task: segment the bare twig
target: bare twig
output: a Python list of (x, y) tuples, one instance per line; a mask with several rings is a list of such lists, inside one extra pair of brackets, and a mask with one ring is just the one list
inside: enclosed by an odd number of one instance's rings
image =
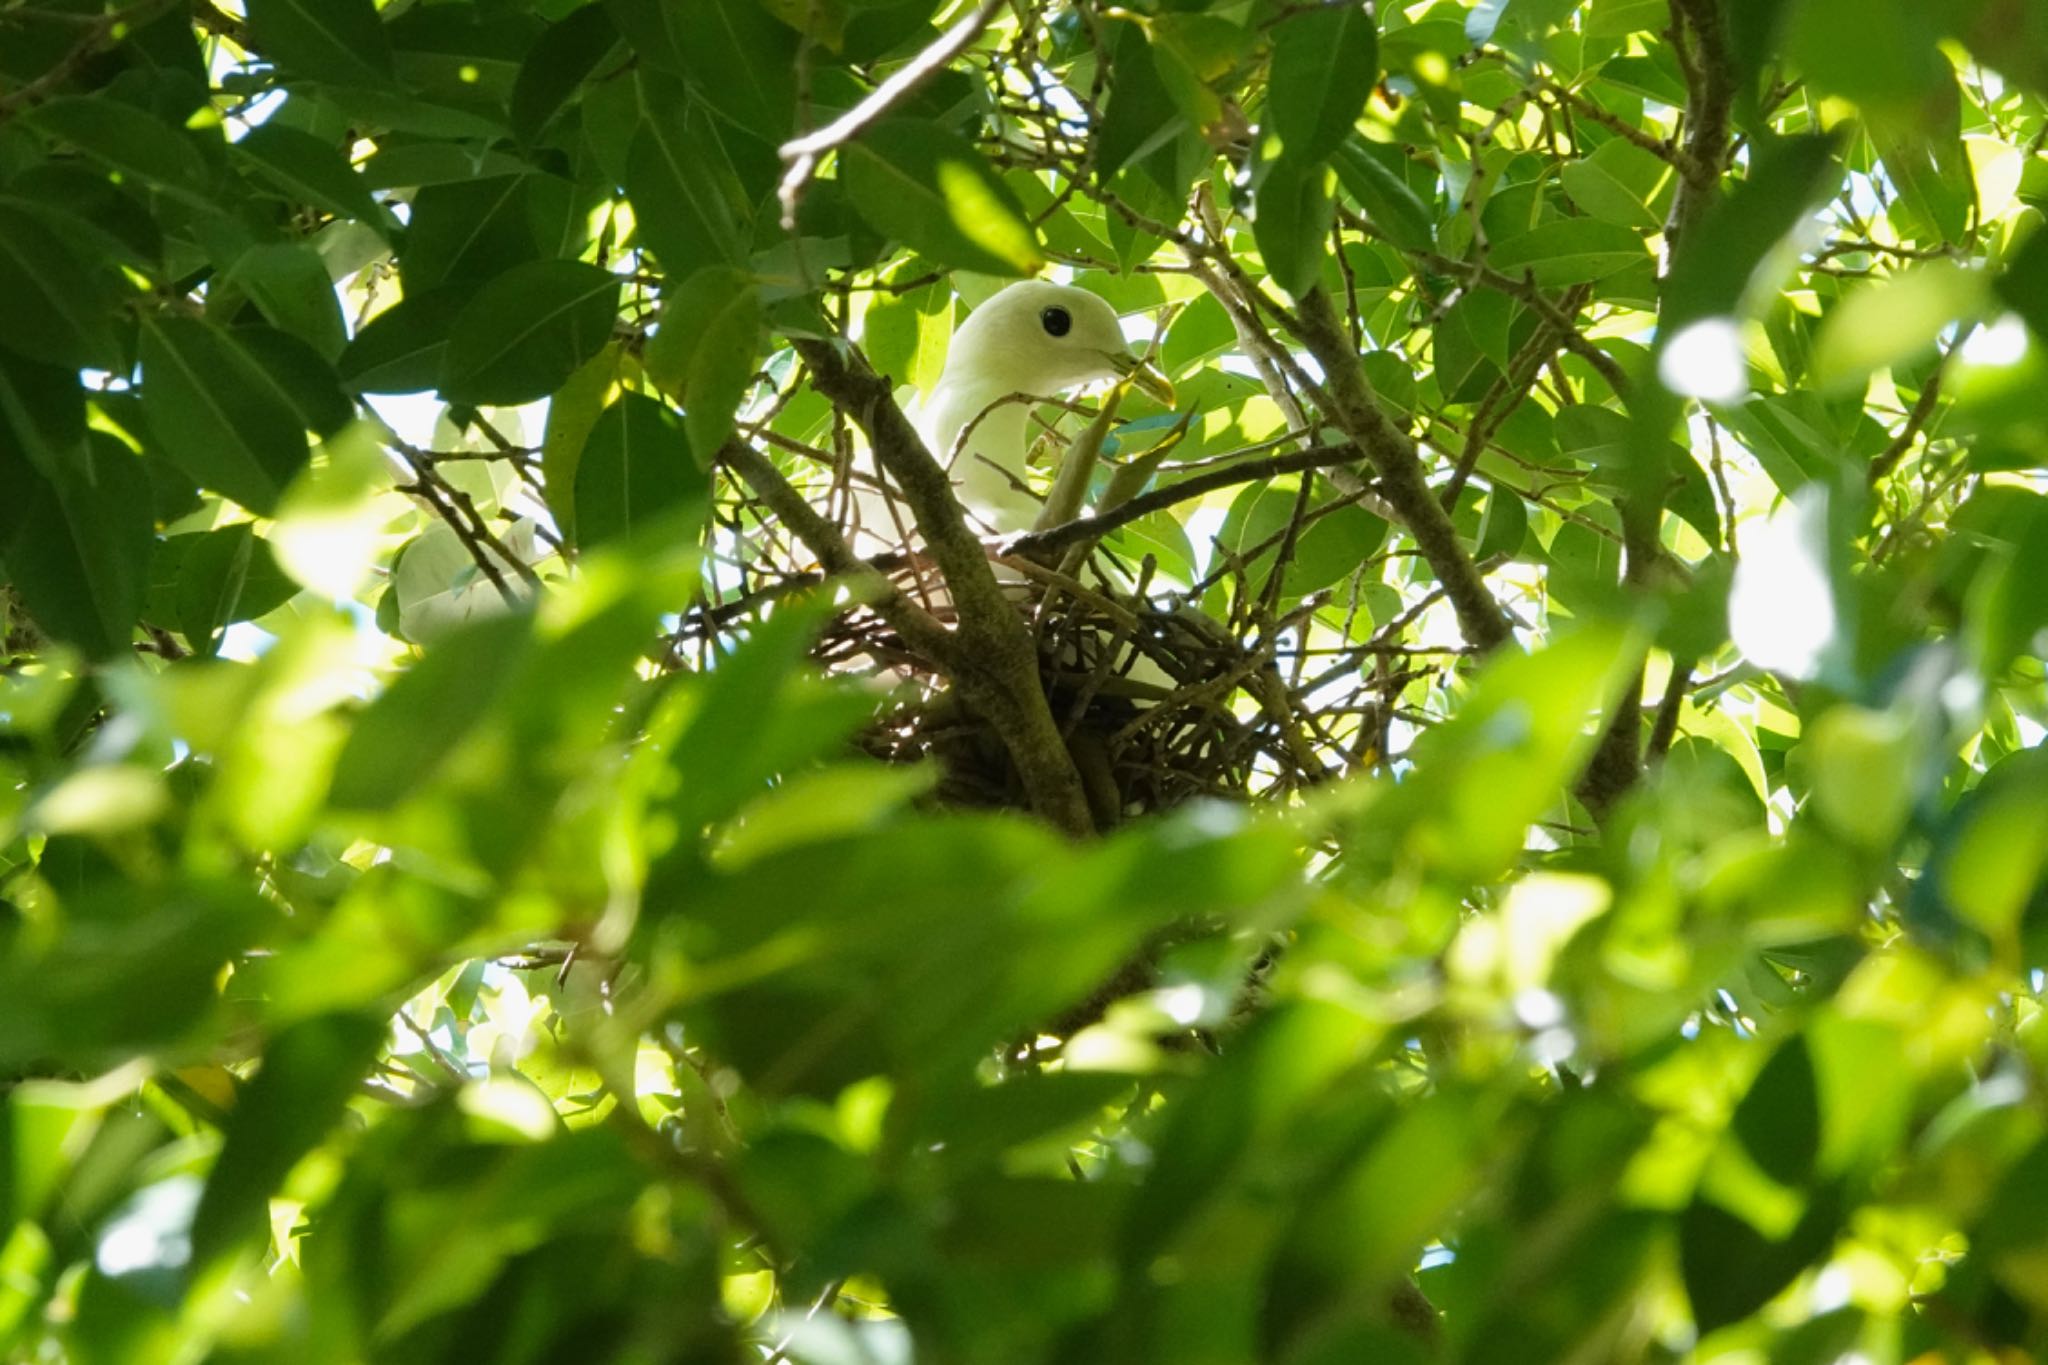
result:
[(1000, 548), (1005, 556), (1029, 556), (1073, 545), (1090, 543), (1133, 521), (1220, 489), (1284, 475), (1356, 463), (1361, 457), (1356, 447), (1347, 444), (1314, 446), (1299, 452), (1219, 467), (1138, 496), (1111, 511), (1083, 517), (1005, 540)]
[(823, 156), (859, 136), (972, 43), (989, 24), (1005, 0), (984, 0), (972, 13), (896, 71), (850, 111), (828, 124), (784, 143), (778, 151), (787, 169), (777, 188), (784, 230), (795, 231), (799, 198)]

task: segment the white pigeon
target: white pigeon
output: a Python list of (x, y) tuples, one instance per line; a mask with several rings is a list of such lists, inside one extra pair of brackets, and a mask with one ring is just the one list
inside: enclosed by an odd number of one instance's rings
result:
[[(1171, 391), (1157, 372), (1144, 365), (1125, 342), (1115, 310), (1101, 297), (1079, 288), (1043, 281), (1023, 281), (1005, 287), (973, 311), (953, 337), (939, 381), (920, 410), (916, 421), (930, 451), (947, 469), (971, 527), (981, 534), (1007, 535), (1032, 529), (1041, 502), (1028, 489), (1026, 469), (1035, 399), (1055, 396), (1092, 382), (1127, 377), (1139, 387), (1170, 403)], [(892, 509), (878, 493), (855, 497), (862, 554), (901, 548), (911, 514), (898, 497)], [(862, 475), (874, 479), (873, 463), (863, 458)]]
[[(1043, 508), (1025, 478), (1036, 399), (1058, 395), (1093, 382), (1122, 378), (1171, 407), (1175, 399), (1171, 385), (1128, 347), (1114, 308), (1100, 296), (1076, 287), (1043, 281), (1023, 281), (1005, 287), (972, 312), (953, 338), (938, 383), (919, 412), (918, 425), (930, 451), (947, 469), (972, 527), (983, 534), (1008, 535), (1033, 529)], [(1176, 681), (1140, 652), (1120, 664), (1131, 679), (1169, 691)], [(871, 530), (907, 524), (907, 510), (881, 507), (879, 498), (863, 499), (862, 524)], [(1013, 569), (997, 568), (998, 580), (1011, 584), (1023, 581)], [(1130, 584), (1119, 579), (1108, 586), (1127, 591)], [(927, 600), (942, 602), (944, 594), (927, 591)]]
[(1141, 388), (1171, 404), (1171, 389), (1128, 348), (1114, 308), (1099, 296), (1077, 287), (1042, 281), (1024, 281), (1007, 286), (974, 311), (953, 338), (940, 379), (921, 415), (921, 427), (931, 451), (948, 466), (963, 506), (999, 535), (1030, 530), (1041, 505), (1027, 490), (1025, 471), (1030, 444), (1032, 402), (1002, 401), (1015, 395), (1054, 396), (1094, 381), (1128, 377)]

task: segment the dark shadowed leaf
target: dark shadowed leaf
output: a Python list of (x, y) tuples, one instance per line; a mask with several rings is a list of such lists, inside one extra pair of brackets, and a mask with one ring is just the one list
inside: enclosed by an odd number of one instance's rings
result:
[(384, 232), (387, 214), (376, 204), (367, 183), (332, 143), (301, 130), (270, 121), (254, 129), (233, 144), (234, 155), (262, 179), (292, 199), (337, 216), (354, 219)]
[(0, 316), (12, 320), (0, 334), (0, 341), (31, 359), (73, 367), (118, 367), (119, 347), (110, 315), (115, 297), (106, 279), (94, 272), (44, 222), (16, 208), (0, 204)]
[(169, 456), (203, 487), (220, 492), (258, 513), (274, 512), (279, 494), (307, 462), (309, 421), (292, 395), (235, 334), (200, 319), (167, 315), (145, 319), (142, 337), (143, 395), (151, 429)]
[(737, 263), (743, 258), (739, 223), (727, 191), (728, 170), (718, 143), (708, 128), (689, 117), (690, 105), (677, 84), (642, 73), (636, 79), (642, 117), (628, 152), (625, 183), (641, 237), (671, 273), (680, 276), (714, 263)]
[(250, 248), (237, 258), (225, 279), (245, 291), (271, 325), (303, 342), (329, 361), (337, 359), (349, 340), (332, 279), (322, 258), (312, 248), (300, 243), (264, 243)]
[(589, 434), (576, 471), (576, 526), (579, 543), (588, 546), (629, 537), (665, 519), (706, 494), (709, 480), (694, 453), (682, 422), (658, 400), (626, 392), (604, 411)]
[(467, 301), (461, 291), (450, 290), (409, 295), (365, 324), (336, 362), (342, 381), (357, 393), (410, 393), (433, 389), (440, 383), (449, 331)]
[(113, 100), (71, 97), (44, 103), (32, 113), (35, 123), (73, 146), (104, 167), (148, 187), (176, 197), (189, 205), (211, 211), (217, 204), (210, 171), (191, 138), (136, 108)]
[(673, 288), (665, 303), (659, 327), (643, 358), (649, 376), (662, 390), (682, 402), (691, 446), (709, 460), (732, 433), (733, 415), (753, 375), (762, 322), (758, 291), (751, 280), (736, 271), (715, 268), (695, 273)]
[(661, 6), (685, 71), (714, 110), (757, 137), (776, 145), (796, 131), (796, 35), (773, 19), (755, 0), (703, 0), (694, 4)]
[(342, 1115), (348, 1100), (357, 1090), (387, 1032), (384, 1020), (367, 1016), (323, 1016), (295, 1024), (270, 1041), (255, 1079), (241, 1089), (227, 1125), (224, 1143), (194, 1217), (191, 1236), (193, 1260), (202, 1267), (218, 1255), (268, 1232), (268, 1202), (288, 1173)]
[(1378, 77), (1377, 29), (1372, 15), (1351, 0), (1319, 5), (1288, 16), (1274, 30), (1268, 113), (1271, 129), (1279, 134), (1288, 158), (1305, 165), (1328, 158), (1348, 137)]
[(0, 476), (9, 492), (0, 509), (0, 558), (29, 611), (46, 631), (97, 658), (115, 658), (128, 652), (146, 588), (152, 533), (148, 480), (140, 460), (115, 438), (95, 432), (87, 440), (66, 451), (53, 476), (44, 477), (0, 434)]
[(389, 77), (393, 67), (389, 41), (373, 0), (248, 0), (247, 13), (257, 51), (299, 76), (374, 83)]
[(540, 136), (555, 116), (573, 99), (575, 91), (619, 43), (619, 30), (603, 5), (593, 4), (574, 10), (534, 41), (520, 69), (510, 103), (514, 130), (529, 143)]
[(621, 283), (620, 277), (583, 262), (556, 260), (518, 266), (480, 289), (453, 321), (443, 357), (440, 390), (450, 401), (475, 404), (519, 404), (548, 396), (602, 348), (612, 333)]
[(509, 679), (531, 644), (531, 616), (523, 612), (506, 612), (466, 624), (444, 637), (369, 707), (357, 721), (336, 765), (329, 802), (338, 809), (385, 810), (398, 804), (430, 776), (467, 733), (482, 720), (486, 708)]

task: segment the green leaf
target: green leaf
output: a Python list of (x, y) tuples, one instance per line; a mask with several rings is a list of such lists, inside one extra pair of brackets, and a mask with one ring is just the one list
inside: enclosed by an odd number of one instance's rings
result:
[(274, 327), (301, 340), (330, 362), (339, 358), (349, 341), (334, 283), (320, 254), (304, 243), (260, 243), (243, 252), (226, 272), (226, 280), (242, 288)]
[(1304, 166), (1285, 156), (1266, 167), (1255, 196), (1254, 236), (1271, 278), (1291, 295), (1300, 296), (1320, 284), (1327, 237), (1334, 220), (1329, 172), (1319, 164)]
[(1668, 200), (1676, 174), (1670, 163), (1618, 137), (1602, 145), (1586, 158), (1565, 165), (1559, 176), (1564, 189), (1581, 211), (1600, 220), (1629, 229), (1652, 232), (1662, 231), (1664, 216), (1660, 203)]
[(591, 431), (605, 409), (620, 375), (622, 354), (617, 346), (609, 346), (578, 370), (551, 399), (543, 441), (542, 470), (549, 507), (564, 538), (574, 543), (576, 537), (574, 492), (577, 471)]
[(87, 439), (86, 397), (75, 372), (21, 358), (10, 352), (0, 352), (0, 453), (50, 479), (58, 479)]
[(201, 486), (225, 495), (265, 516), (275, 511), (279, 494), (308, 461), (308, 421), (294, 397), (236, 335), (201, 319), (161, 314), (144, 319), (141, 350), (144, 406), (151, 428), (167, 455)]
[[(1109, 177), (1167, 143), (1184, 124), (1176, 102), (1161, 77), (1143, 27), (1126, 19), (1103, 25), (1110, 36), (1110, 90), (1102, 117), (1095, 128), (1097, 173)], [(1119, 216), (1112, 213), (1108, 222), (1113, 229)]]
[(151, 277), (161, 276), (164, 247), (162, 230), (152, 215), (143, 190), (109, 176), (86, 161), (67, 159), (49, 162), (16, 176), (6, 186), (8, 202), (38, 217), (77, 253), (98, 256), (110, 263), (126, 264)]
[(1640, 233), (1612, 223), (1583, 218), (1561, 220), (1540, 225), (1505, 242), (1490, 253), (1488, 263), (1505, 274), (1518, 277), (1528, 273), (1540, 287), (1551, 288), (1594, 282), (1647, 261), (1650, 253)]
[(322, 1016), (297, 1023), (271, 1039), (254, 1080), (240, 1090), (221, 1148), (192, 1223), (192, 1260), (203, 1268), (224, 1252), (269, 1236), (269, 1202), (293, 1167), (341, 1120), (351, 1097), (356, 1094), (388, 1031), (384, 1020), (372, 1016)]
[(1529, 523), (1527, 507), (1519, 495), (1509, 489), (1496, 485), (1488, 490), (1480, 516), (1474, 557), (1483, 564), (1497, 556), (1518, 557), (1527, 538)]
[(1831, 138), (1817, 136), (1766, 140), (1754, 152), (1749, 176), (1732, 195), (1716, 204), (1680, 243), (1665, 288), (1659, 328), (1660, 341), (1678, 333), (1686, 323), (1711, 315), (1733, 313), (1750, 288), (1760, 262), (1804, 218), (1815, 202), (1839, 183), (1842, 172)]
[(430, 778), (463, 738), (483, 720), (487, 709), (530, 649), (532, 617), (526, 612), (504, 612), (465, 624), (447, 634), (358, 717), (334, 771), (329, 803), (339, 810), (390, 810)]
[(1736, 1108), (1730, 1130), (1764, 1174), (1782, 1185), (1797, 1187), (1812, 1179), (1821, 1144), (1821, 1115), (1813, 1060), (1803, 1040), (1795, 1036), (1776, 1050)]
[(1985, 275), (1949, 261), (1930, 261), (1850, 290), (1826, 318), (1815, 344), (1811, 376), (1812, 385), (1823, 390), (1862, 384), (1873, 371), (1898, 368), (1931, 352), (1940, 334), (1959, 319), (1973, 317), (1982, 309), (1989, 292)]
[(1702, 1334), (1742, 1320), (1764, 1306), (1824, 1252), (1836, 1234), (1837, 1217), (1830, 1201), (1821, 1200), (1782, 1238), (1768, 1237), (1745, 1219), (1711, 1201), (1695, 1199), (1679, 1220), (1679, 1249), (1686, 1290)]
[(252, 325), (235, 329), (235, 333), (263, 372), (308, 429), (321, 439), (332, 437), (356, 417), (354, 405), (341, 388), (333, 365), (299, 337), (264, 326)]
[(1803, 748), (1811, 771), (1813, 806), (1829, 825), (1855, 845), (1874, 850), (1889, 849), (1909, 815), (1913, 798), (1912, 785), (1900, 777), (1912, 770), (1917, 751), (1909, 720), (1895, 714), (1844, 704), (1830, 708), (1809, 728)]
[(455, 285), (472, 291), (513, 267), (556, 254), (543, 246), (537, 234), (537, 187), (555, 178), (533, 173), (476, 177), (422, 188), (414, 196), (399, 265), (407, 297)]
[(593, 4), (574, 10), (536, 39), (521, 65), (510, 102), (514, 131), (527, 143), (536, 141), (608, 54), (617, 47), (620, 37), (616, 24), (602, 5)]
[(1459, 879), (1482, 880), (1498, 876), (1520, 853), (1527, 828), (1561, 799), (1593, 745), (1596, 721), (1605, 714), (1647, 643), (1635, 631), (1615, 625), (1588, 623), (1558, 632), (1539, 653), (1496, 656), (1451, 721), (1432, 729), (1414, 749), (1418, 781), (1401, 789), (1418, 817), (1407, 838), (1411, 854)]
[(1967, 233), (1975, 204), (1974, 174), (1962, 140), (1959, 110), (1932, 124), (1923, 123), (1872, 129), (1872, 137), (1897, 195), (1889, 216), (1907, 239), (1937, 244), (1958, 241)]
[(0, 204), (0, 317), (7, 320), (0, 332), (0, 342), (31, 360), (50, 362), (75, 369), (87, 367), (120, 368), (120, 348), (111, 319), (115, 296), (100, 275), (90, 270), (57, 235), (34, 216)]
[(195, 653), (205, 658), (216, 654), (224, 626), (268, 614), (296, 595), (300, 588), (278, 565), (267, 541), (255, 535), (252, 523), (243, 522), (209, 531), (173, 536), (159, 543), (152, 573), (151, 618), (175, 625)]
[(1937, 13), (1911, 0), (1801, 0), (1785, 7), (1791, 11), (1779, 56), (1788, 56), (1817, 87), (1888, 114), (1909, 117), (1922, 113), (1930, 101), (1941, 97), (1943, 84), (1953, 87), (1952, 67), (1936, 46), (1941, 36)]
[(856, 210), (880, 231), (944, 265), (1009, 276), (1034, 274), (1044, 263), (1035, 235), (1014, 196), (969, 143), (935, 125), (899, 119), (880, 121), (844, 150), (841, 175)]
[(1980, 644), (1980, 662), (1988, 676), (1997, 676), (2010, 666), (2015, 656), (2037, 654), (2043, 630), (2048, 630), (2048, 598), (2040, 592), (2041, 575), (2048, 562), (2048, 502), (2033, 496), (2014, 510), (2008, 523), (2013, 538), (2009, 558), (1989, 573), (1971, 608)]
[(388, 216), (375, 200), (366, 181), (330, 141), (273, 121), (259, 125), (230, 146), (233, 156), (287, 197), (334, 215), (363, 223), (383, 233), (388, 230)]
[(797, 35), (773, 20), (756, 0), (701, 0), (687, 5), (660, 5), (685, 73), (711, 108), (741, 128), (777, 146), (797, 130)]
[(388, 36), (373, 0), (247, 0), (246, 9), (255, 51), (296, 75), (343, 82), (381, 83), (391, 77), (393, 65)]
[(857, 718), (851, 707), (834, 706), (832, 695), (812, 696), (812, 705), (793, 704), (789, 696), (804, 684), (799, 664), (831, 610), (822, 593), (792, 600), (760, 624), (707, 675), (697, 680), (693, 702), (664, 764), (678, 776), (671, 804), (686, 828), (702, 828), (708, 822), (731, 814), (746, 800), (767, 791), (770, 777), (783, 766), (809, 759), (841, 739)]
[[(53, 837), (42, 853), (42, 872), (65, 882), (68, 925), (45, 942), (14, 946), (0, 957), (0, 1065), (16, 1075), (57, 1065), (99, 1071), (145, 1053), (178, 1050), (219, 1005), (218, 982), (223, 971), (259, 934), (278, 926), (255, 891), (226, 884), (153, 886), (114, 876), (84, 876), (82, 840)], [(136, 1139), (149, 1143), (150, 1134), (127, 1133), (116, 1139), (127, 1153), (86, 1150), (83, 1158), (111, 1174), (135, 1156)]]
[(1306, 165), (1327, 159), (1348, 139), (1378, 78), (1377, 29), (1372, 15), (1351, 0), (1318, 5), (1284, 18), (1274, 29), (1268, 100), (1268, 120), (1290, 160)]
[(30, 117), (34, 123), (79, 149), (91, 159), (133, 181), (165, 193), (210, 214), (217, 209), (217, 196), (212, 177), (192, 138), (145, 112), (115, 100), (80, 96), (57, 99), (36, 107)]
[(1592, 0), (1585, 19), (1584, 30), (1588, 37), (1620, 37), (1639, 32), (1663, 32), (1671, 23), (1669, 0)]
[(450, 140), (422, 140), (396, 143), (376, 152), (364, 163), (360, 173), (366, 185), (373, 190), (403, 190), (464, 184), (480, 178), (491, 179), (525, 174), (531, 167), (510, 152), (491, 149), (480, 151)]
[(414, 393), (436, 388), (444, 369), (449, 331), (468, 301), (461, 290), (445, 290), (406, 296), (362, 327), (337, 360), (338, 374), (351, 391), (359, 393)]
[(739, 223), (726, 193), (722, 151), (709, 129), (688, 118), (689, 103), (668, 83), (653, 82), (643, 73), (636, 76), (642, 113), (628, 155), (624, 187), (633, 204), (638, 233), (672, 275), (682, 276), (712, 263), (738, 264), (744, 259)]
[(1361, 507), (1346, 506), (1320, 516), (1301, 533), (1283, 585), (1286, 596), (1298, 598), (1345, 580), (1382, 547), (1390, 530), (1387, 521)]
[(659, 326), (643, 357), (649, 379), (683, 405), (690, 444), (706, 460), (712, 459), (732, 433), (734, 414), (754, 374), (763, 320), (758, 291), (750, 279), (736, 271), (714, 268), (697, 271), (672, 289), (664, 304)]
[(43, 475), (0, 436), (0, 482), (9, 492), (0, 502), (0, 557), (14, 588), (43, 630), (99, 659), (116, 659), (131, 652), (131, 642), (146, 590), (153, 535), (148, 481), (140, 460), (115, 438), (94, 432), (88, 440), (65, 453), (52, 478)]
[(629, 538), (705, 497), (708, 492), (708, 476), (693, 453), (690, 440), (682, 424), (661, 402), (643, 395), (624, 393), (607, 408), (592, 428), (576, 470), (575, 494), (578, 543), (586, 547)]
[(1160, 353), (1160, 360), (1168, 376), (1177, 376), (1231, 348), (1236, 343), (1236, 332), (1227, 312), (1213, 296), (1205, 294), (1196, 299), (1177, 315), (1168, 332)]
[(615, 275), (581, 261), (553, 260), (517, 266), (479, 290), (452, 323), (443, 360), (441, 392), (452, 403), (510, 405), (533, 401), (550, 395), (608, 342), (615, 324), (622, 281)]
[(1374, 226), (1394, 244), (1408, 250), (1425, 251), (1435, 247), (1435, 230), (1431, 213), (1407, 182), (1383, 162), (1380, 154), (1355, 137), (1341, 146), (1331, 162), (1345, 191), (1363, 209)]

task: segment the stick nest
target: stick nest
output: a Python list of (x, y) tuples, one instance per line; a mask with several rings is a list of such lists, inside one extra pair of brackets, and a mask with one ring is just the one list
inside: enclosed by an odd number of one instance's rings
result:
[[(1077, 578), (1023, 559), (998, 559), (998, 571), (1037, 642), (1042, 684), (1102, 827), (1199, 798), (1239, 799), (1308, 787), (1383, 756), (1393, 705), (1404, 687), (1429, 671), (1389, 667), (1389, 655), (1371, 650), (1312, 652), (1302, 645), (1311, 617), (1332, 605), (1328, 593), (1292, 603), (1281, 613), (1242, 602), (1228, 623), (1184, 602), (1185, 594), (1150, 591), (1151, 564), (1104, 574), (1100, 557)], [(832, 622), (814, 655), (831, 674), (869, 678), (887, 697), (858, 742), (866, 752), (890, 762), (935, 761), (941, 774), (937, 799), (955, 806), (1025, 808), (1020, 780), (994, 731), (959, 702), (929, 660), (921, 659), (874, 613), (856, 608)], [(912, 580), (913, 568), (897, 581), (947, 616), (943, 596)], [(1105, 577), (1136, 587), (1104, 587)]]

